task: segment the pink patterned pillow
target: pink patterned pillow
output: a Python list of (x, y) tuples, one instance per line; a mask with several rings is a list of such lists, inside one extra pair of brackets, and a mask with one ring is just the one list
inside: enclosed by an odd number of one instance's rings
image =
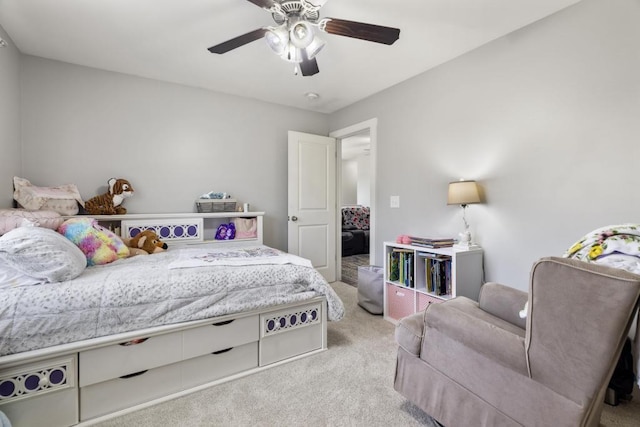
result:
[(54, 211), (31, 211), (24, 209), (0, 209), (0, 235), (6, 234), (8, 232), (23, 225), (25, 220), (30, 222), (37, 226), (56, 230), (64, 221), (60, 214)]

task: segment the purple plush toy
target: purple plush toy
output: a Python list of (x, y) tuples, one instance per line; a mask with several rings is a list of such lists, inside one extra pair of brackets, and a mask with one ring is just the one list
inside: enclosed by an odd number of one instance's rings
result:
[(235, 238), (236, 231), (234, 223), (230, 223), (228, 224), (222, 224), (218, 226), (215, 236), (215, 240), (231, 240)]

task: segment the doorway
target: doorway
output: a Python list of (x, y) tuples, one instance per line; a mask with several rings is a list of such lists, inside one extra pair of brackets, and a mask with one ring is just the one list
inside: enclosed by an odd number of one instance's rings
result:
[[(375, 196), (377, 119), (372, 119), (330, 133), (338, 142), (338, 153), (341, 153), (339, 165), (337, 169), (337, 197), (338, 205), (336, 221), (337, 227), (336, 245), (337, 263), (337, 279), (355, 286), (357, 282), (357, 267), (363, 265), (371, 265), (375, 259)], [(353, 230), (361, 225), (355, 227), (353, 223), (348, 221), (344, 231), (342, 225), (343, 206), (347, 215), (368, 215), (369, 230)], [(366, 250), (362, 245), (366, 241)]]

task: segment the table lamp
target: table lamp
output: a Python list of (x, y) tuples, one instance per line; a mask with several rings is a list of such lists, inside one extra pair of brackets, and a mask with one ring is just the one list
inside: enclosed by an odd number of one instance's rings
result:
[(468, 204), (481, 203), (477, 183), (473, 180), (462, 180), (449, 183), (447, 205), (461, 205), (463, 212), (463, 218), (465, 229), (460, 235), (460, 238), (455, 247), (461, 249), (470, 249), (478, 247), (472, 243), (472, 238), (468, 223), (466, 219), (466, 208)]

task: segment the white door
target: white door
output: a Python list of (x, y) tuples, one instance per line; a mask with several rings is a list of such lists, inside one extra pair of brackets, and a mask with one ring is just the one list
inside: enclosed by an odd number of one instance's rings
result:
[(310, 259), (315, 268), (322, 274), (327, 281), (332, 282), (336, 280), (336, 150), (336, 139), (328, 137), (289, 131), (288, 140), (288, 252)]

